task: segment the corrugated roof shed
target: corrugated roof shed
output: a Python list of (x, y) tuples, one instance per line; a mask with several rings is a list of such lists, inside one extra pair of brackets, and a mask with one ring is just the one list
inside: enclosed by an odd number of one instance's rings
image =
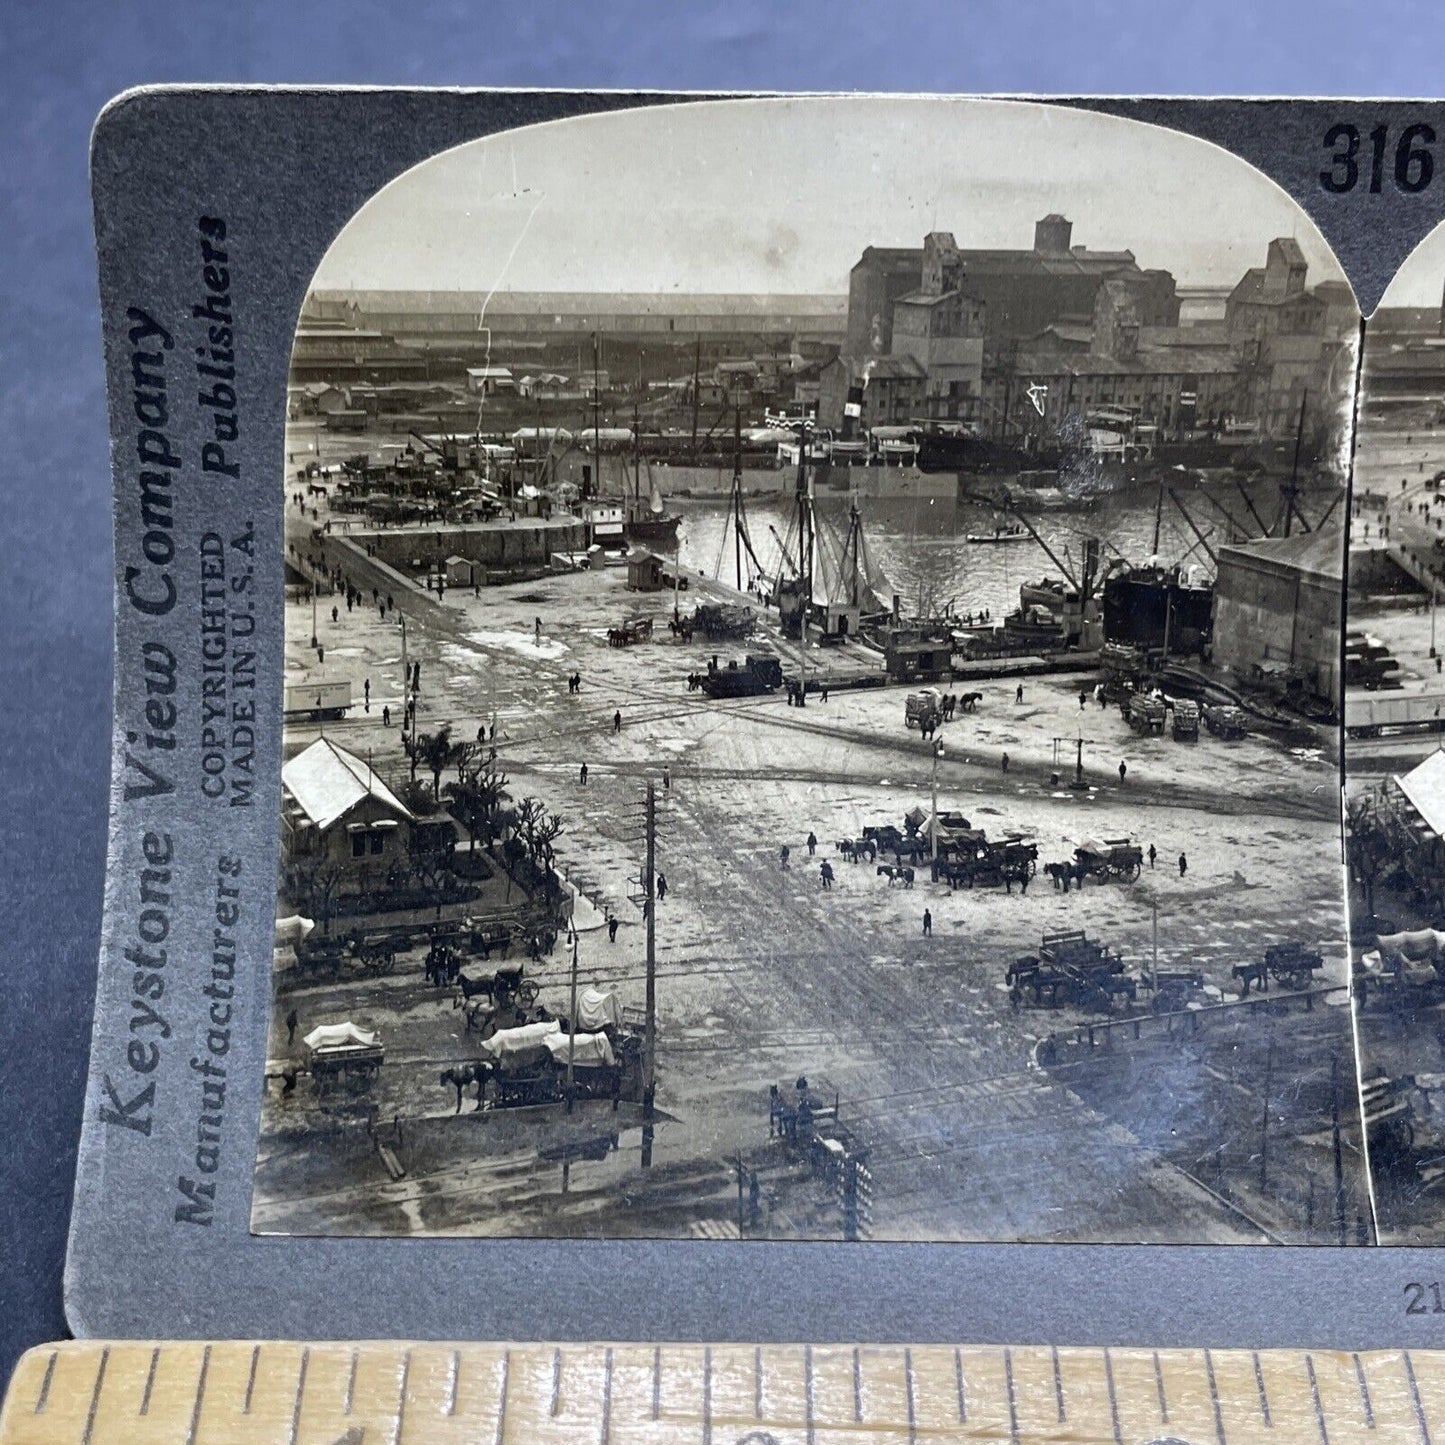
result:
[(1343, 535), (1340, 529), (1332, 527), (1282, 538), (1268, 538), (1219, 548), (1221, 563), (1228, 557), (1245, 562), (1264, 561), (1292, 568), (1338, 583), (1343, 582)]
[(1424, 821), (1438, 835), (1445, 836), (1445, 749), (1438, 750), (1407, 774), (1396, 776), (1397, 784)]
[(369, 764), (327, 738), (321, 737), (282, 767), (283, 786), (309, 821), (321, 831), (328, 829), (367, 797), (373, 798), (400, 818), (415, 822), (414, 815), (401, 802)]

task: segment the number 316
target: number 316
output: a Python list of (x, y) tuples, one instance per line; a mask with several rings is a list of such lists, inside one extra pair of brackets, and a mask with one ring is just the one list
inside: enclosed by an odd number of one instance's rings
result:
[[(1413, 195), (1423, 191), (1431, 184), (1434, 166), (1432, 147), (1436, 139), (1435, 129), (1430, 124), (1416, 123), (1405, 128), (1398, 137), (1393, 151), (1393, 176), (1396, 187), (1403, 192)], [(1320, 183), (1326, 191), (1337, 194), (1353, 192), (1361, 178), (1361, 132), (1356, 125), (1340, 123), (1329, 127), (1324, 136), (1322, 145), (1331, 150), (1330, 166), (1319, 173)], [(1369, 192), (1376, 195), (1382, 191), (1390, 137), (1388, 125), (1380, 124), (1368, 133)]]

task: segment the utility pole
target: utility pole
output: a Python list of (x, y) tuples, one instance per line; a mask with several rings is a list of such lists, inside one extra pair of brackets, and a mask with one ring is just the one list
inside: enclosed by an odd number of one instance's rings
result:
[(936, 864), (938, 857), (938, 762), (944, 751), (943, 739), (934, 739), (932, 746), (932, 762), (930, 840), (931, 861)]
[(317, 596), (318, 586), (313, 576), (311, 587), (312, 618), (311, 639), (311, 648), (316, 649), (318, 645), (317, 616)]
[(1284, 536), (1288, 538), (1291, 534), (1291, 525), (1295, 512), (1295, 501), (1298, 491), (1298, 473), (1308, 395), (1307, 389), (1302, 395), (1298, 421), (1290, 480), (1285, 490)]
[(574, 920), (571, 930), (570, 995), (568, 1023), (569, 1027), (566, 1085), (566, 1107), (569, 1114), (573, 1112), (574, 1102), (574, 1073), (578, 972), (578, 935)]
[(1262, 1195), (1267, 1188), (1267, 1173), (1270, 1097), (1274, 1052), (1274, 1041), (1272, 1036), (1268, 1045), (1263, 1086), (1263, 1109), (1261, 1131), (1259, 1185)]
[(1151, 898), (1151, 987), (1157, 998), (1159, 972), (1158, 965), (1158, 907), (1157, 898)]
[(699, 332), (695, 340), (695, 361), (692, 392), (691, 452), (694, 465), (697, 460), (698, 446), (700, 367), (700, 356), (701, 340)]
[(1340, 1073), (1338, 1053), (1331, 1053), (1332, 1137), (1335, 1207), (1338, 1241), (1341, 1246), (1347, 1244), (1347, 1231), (1343, 1161), (1342, 1154)]
[(646, 933), (645, 1023), (643, 1065), (643, 1116), (642, 1167), (651, 1167), (654, 1129), (656, 1010), (655, 899), (655, 783), (649, 778), (646, 791), (646, 854), (643, 880)]
[(740, 404), (735, 402), (733, 500), (733, 519), (735, 562), (735, 584), (737, 591), (742, 592), (742, 574), (741, 557), (742, 553), (741, 522), (741, 485)]

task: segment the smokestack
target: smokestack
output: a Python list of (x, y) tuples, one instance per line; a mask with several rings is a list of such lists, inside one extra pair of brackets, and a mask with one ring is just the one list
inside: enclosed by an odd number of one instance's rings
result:
[(1047, 255), (1062, 256), (1070, 254), (1072, 223), (1060, 213), (1052, 213), (1036, 222), (1034, 245), (1035, 252)]

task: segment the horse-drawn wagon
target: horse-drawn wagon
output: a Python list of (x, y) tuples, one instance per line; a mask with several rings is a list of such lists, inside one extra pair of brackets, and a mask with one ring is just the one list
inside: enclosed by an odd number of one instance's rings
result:
[(1167, 718), (1167, 709), (1163, 698), (1142, 692), (1133, 692), (1121, 705), (1121, 710), (1133, 732), (1142, 735), (1163, 735)]
[(609, 646), (620, 648), (651, 641), (653, 636), (653, 620), (649, 618), (630, 618), (619, 626), (608, 629)]
[(1103, 881), (1131, 881), (1138, 878), (1142, 870), (1143, 852), (1136, 840), (1130, 837), (1088, 839), (1074, 850), (1080, 887), (1088, 877), (1096, 877)]
[(1236, 706), (1225, 704), (1205, 704), (1202, 709), (1202, 720), (1205, 727), (1210, 734), (1225, 740), (1236, 740), (1244, 738), (1248, 731), (1245, 715), (1241, 709)]
[(1174, 741), (1199, 741), (1201, 714), (1199, 704), (1191, 699), (1180, 698), (1174, 701), (1171, 732)]
[(335, 1025), (319, 1025), (303, 1038), (303, 1054), (314, 1092), (321, 1098), (339, 1092), (355, 1095), (368, 1093), (376, 1082), (385, 1058), (384, 1046), (377, 1032), (361, 1029), (349, 1020)]
[(301, 979), (334, 982), (344, 976), (355, 978), (384, 976), (393, 972), (401, 942), (394, 933), (383, 931), (368, 933), (358, 927), (341, 934), (311, 934), (294, 945), (297, 975)]
[(1055, 1008), (1068, 1005), (1104, 1012), (1112, 1011), (1115, 1000), (1122, 997), (1132, 1001), (1137, 997), (1139, 978), (1127, 972), (1120, 952), (1087, 937), (1083, 929), (1043, 934), (1039, 953), (1022, 956), (1007, 968), (1004, 979), (1015, 1007), (1027, 1002), (1034, 1007)]

